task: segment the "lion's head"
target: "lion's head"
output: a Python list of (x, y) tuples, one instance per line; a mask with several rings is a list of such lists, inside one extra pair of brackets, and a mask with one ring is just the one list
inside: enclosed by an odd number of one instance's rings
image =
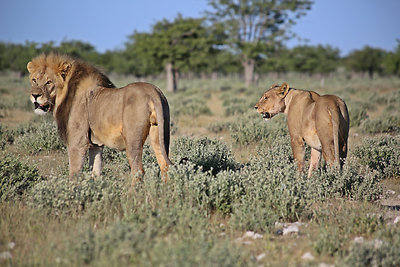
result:
[(280, 86), (277, 84), (273, 84), (270, 89), (266, 91), (260, 99), (255, 106), (256, 111), (263, 115), (264, 120), (268, 120), (279, 113), (284, 112), (285, 108), (285, 98), (290, 88), (286, 82)]
[(58, 91), (63, 89), (65, 83), (67, 78), (67, 75), (72, 66), (70, 62), (66, 61), (60, 61), (60, 57), (55, 54), (50, 54), (48, 55), (41, 55), (35, 58), (27, 64), (27, 68), (30, 74), (29, 77), (31, 85), (31, 94), (30, 98), (35, 108), (35, 113), (42, 115), (53, 111), (55, 104), (56, 96)]

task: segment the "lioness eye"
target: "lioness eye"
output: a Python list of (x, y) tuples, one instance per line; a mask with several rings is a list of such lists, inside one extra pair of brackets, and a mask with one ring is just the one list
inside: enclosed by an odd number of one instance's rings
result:
[(32, 78), (32, 82), (35, 83), (36, 83), (36, 79), (34, 78)]
[(49, 81), (48, 81), (47, 80), (46, 85), (49, 85), (53, 82)]
[(269, 98), (266, 96), (265, 95), (264, 100), (267, 100)]

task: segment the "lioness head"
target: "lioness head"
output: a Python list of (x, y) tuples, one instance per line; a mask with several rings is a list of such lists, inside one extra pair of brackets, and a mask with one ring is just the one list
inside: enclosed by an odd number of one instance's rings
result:
[(27, 68), (30, 74), (29, 77), (31, 85), (31, 94), (30, 98), (35, 107), (35, 113), (42, 115), (52, 111), (54, 108), (57, 90), (62, 89), (64, 85), (67, 75), (71, 67), (71, 64), (67, 62), (63, 63), (56, 62), (57, 55), (53, 54), (48, 55), (41, 55), (35, 58), (27, 64)]
[(285, 108), (286, 108), (284, 99), (287, 94), (289, 90), (289, 85), (285, 82), (280, 86), (277, 84), (273, 84), (270, 89), (266, 91), (260, 99), (255, 106), (256, 111), (263, 115), (264, 120), (268, 120), (274, 116), (279, 113), (284, 112)]

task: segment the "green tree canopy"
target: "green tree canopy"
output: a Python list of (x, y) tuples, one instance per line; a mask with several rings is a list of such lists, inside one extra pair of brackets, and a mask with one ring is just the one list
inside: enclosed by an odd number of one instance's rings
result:
[(268, 56), (267, 52), (285, 37), (289, 26), (295, 23), (295, 20), (305, 14), (305, 11), (311, 8), (312, 1), (308, 0), (210, 0), (209, 3), (215, 11), (207, 13), (212, 21), (222, 23), (225, 27), (228, 38), (227, 42), (231, 48), (240, 56), (245, 73), (245, 81), (248, 86), (252, 82), (254, 69), (257, 58), (263, 53)]
[(389, 74), (393, 74), (399, 76), (400, 76), (400, 39), (398, 39), (397, 42), (397, 46), (393, 52), (389, 52), (385, 57), (383, 63), (385, 72)]
[(367, 72), (372, 79), (374, 73), (382, 73), (383, 69), (383, 60), (385, 56), (386, 52), (384, 50), (370, 47), (366, 45), (363, 49), (354, 51), (347, 56), (346, 63), (347, 67), (351, 70), (358, 72)]
[(208, 58), (217, 51), (212, 47), (216, 44), (216, 40), (213, 30), (205, 25), (205, 19), (201, 18), (197, 19), (193, 18), (183, 18), (180, 14), (176, 19), (171, 22), (165, 19), (159, 22), (154, 25), (150, 34), (136, 32), (128, 38), (132, 41), (127, 44), (127, 51), (134, 62), (140, 64), (143, 74), (153, 71), (161, 72), (161, 67), (165, 68), (167, 75), (167, 90), (171, 91), (175, 91), (177, 87), (177, 71), (189, 71), (199, 72), (207, 70), (209, 66)]

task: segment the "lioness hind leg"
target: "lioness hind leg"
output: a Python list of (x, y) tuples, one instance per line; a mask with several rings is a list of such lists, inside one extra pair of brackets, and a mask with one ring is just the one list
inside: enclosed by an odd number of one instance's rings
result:
[(302, 138), (300, 137), (295, 137), (291, 136), (291, 145), (294, 158), (296, 160), (298, 167), (299, 172), (303, 172), (304, 171), (305, 157), (305, 153), (304, 142)]
[(310, 178), (312, 174), (312, 171), (318, 167), (321, 155), (321, 152), (313, 148), (311, 150), (311, 160), (309, 169), (308, 174), (308, 178)]
[(149, 132), (151, 145), (153, 149), (155, 154), (163, 177), (166, 183), (167, 179), (168, 164), (162, 153), (161, 149), (161, 145), (165, 145), (164, 144), (160, 144), (159, 133), (159, 131), (158, 126), (154, 125), (150, 127), (150, 134)]

